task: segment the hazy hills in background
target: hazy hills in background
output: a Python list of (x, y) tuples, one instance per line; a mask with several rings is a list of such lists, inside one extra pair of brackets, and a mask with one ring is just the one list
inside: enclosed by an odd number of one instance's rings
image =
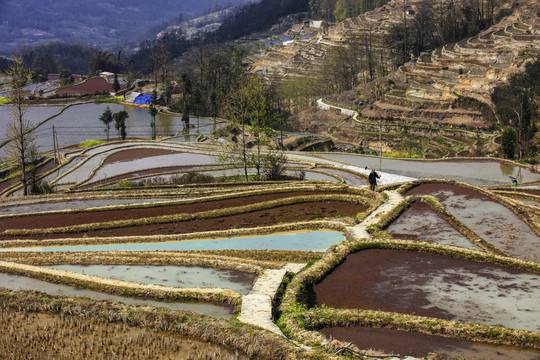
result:
[(32, 45), (55, 41), (86, 44), (104, 49), (116, 49), (125, 46), (126, 41), (135, 41), (144, 39), (148, 35), (149, 29), (158, 30), (161, 25), (165, 26), (170, 25), (170, 19), (188, 19), (202, 14), (210, 10), (214, 10), (239, 3), (247, 3), (249, 0), (144, 0), (104, 0), (100, 1), (78, 0), (34, 0), (28, 1), (0, 0), (0, 54), (8, 55), (17, 44), (27, 44)]

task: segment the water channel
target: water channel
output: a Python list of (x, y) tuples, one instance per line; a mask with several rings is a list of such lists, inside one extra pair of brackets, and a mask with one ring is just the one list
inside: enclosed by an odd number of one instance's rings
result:
[(101, 245), (67, 246), (46, 247), (36, 248), (26, 248), (4, 249), (0, 251), (32, 251), (55, 252), (88, 251), (153, 251), (162, 250), (169, 251), (208, 250), (275, 250), (308, 251), (324, 252), (331, 246), (337, 244), (346, 238), (342, 233), (334, 231), (315, 231), (311, 232), (282, 233), (260, 236), (250, 236), (237, 238), (204, 240), (197, 240), (165, 242)]

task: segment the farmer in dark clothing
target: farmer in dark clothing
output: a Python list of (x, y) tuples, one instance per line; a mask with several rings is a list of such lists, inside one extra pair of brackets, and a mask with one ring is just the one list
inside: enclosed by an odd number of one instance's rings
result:
[[(371, 173), (369, 174), (368, 179), (370, 185), (370, 189), (375, 192), (375, 188), (377, 184), (377, 179), (381, 178), (380, 177), (380, 175), (373, 169), (371, 169)], [(367, 167), (366, 168), (367, 170)]]

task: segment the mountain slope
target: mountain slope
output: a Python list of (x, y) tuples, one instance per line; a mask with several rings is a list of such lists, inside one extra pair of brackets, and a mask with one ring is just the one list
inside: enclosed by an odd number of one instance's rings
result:
[[(142, 38), (151, 26), (155, 26), (182, 13), (186, 17), (194, 17), (213, 7), (233, 3), (229, 0), (155, 0), (151, 2), (140, 0), (132, 0), (128, 2), (119, 0), (101, 0), (96, 2), (87, 0), (69, 0), (59, 1), (55, 0), (27, 1), (4, 0), (0, 2), (0, 52), (6, 53), (19, 43), (36, 44), (52, 41), (61, 41), (71, 43), (78, 42), (102, 48), (109, 49), (126, 40), (136, 40)], [(232, 2), (245, 2), (245, 0), (240, 0)]]

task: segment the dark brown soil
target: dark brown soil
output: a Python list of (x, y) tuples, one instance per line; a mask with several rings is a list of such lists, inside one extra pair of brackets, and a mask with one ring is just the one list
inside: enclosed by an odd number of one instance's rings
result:
[(371, 349), (379, 351), (385, 354), (397, 354), (404, 356), (425, 357), (430, 353), (444, 354), (443, 359), (461, 357), (465, 358), (484, 359), (536, 359), (540, 358), (540, 353), (534, 350), (528, 351), (516, 348), (490, 345), (475, 343), (465, 340), (413, 332), (409, 332), (390, 329), (355, 327), (334, 327), (320, 330), (325, 336), (347, 342), (351, 342), (360, 349)]
[[(201, 219), (172, 223), (147, 225), (104, 230), (99, 230), (77, 233), (16, 237), (28, 239), (41, 239), (95, 237), (137, 236), (181, 234), (221, 230), (227, 230), (237, 228), (248, 228), (273, 225), (290, 222), (305, 221), (328, 217), (333, 218), (340, 216), (354, 216), (358, 213), (366, 210), (365, 206), (348, 202), (327, 201), (325, 202), (311, 202), (274, 208), (267, 210), (222, 217), (214, 219)], [(91, 218), (92, 214), (80, 214), (80, 216)], [(0, 240), (13, 239), (10, 237), (0, 236)], [(63, 215), (68, 219), (70, 217)]]
[[(96, 223), (130, 219), (136, 219), (186, 213), (195, 213), (213, 210), (242, 206), (275, 200), (300, 196), (319, 194), (325, 193), (303, 192), (292, 192), (290, 193), (279, 193), (221, 200), (217, 201), (205, 202), (181, 205), (165, 206), (156, 207), (101, 211), (97, 212), (80, 212), (36, 215), (32, 216), (24, 216), (2, 219), (0, 223), (0, 231), (4, 231), (8, 229), (33, 229), (70, 226), (91, 223)], [(339, 205), (346, 206), (344, 202), (337, 202), (335, 212), (339, 211)], [(317, 215), (327, 216), (332, 216), (333, 214), (324, 215), (320, 210)], [(322, 205), (323, 210), (326, 207)]]
[[(78, 95), (87, 94), (104, 93), (102, 92), (110, 93), (114, 92), (111, 84), (106, 79), (99, 77), (90, 79), (83, 83), (63, 88), (56, 91), (56, 95)], [(120, 90), (125, 89), (126, 85), (122, 84), (120, 86)]]
[[(454, 319), (455, 315), (430, 303), (425, 292), (419, 288), (424, 283), (412, 274), (417, 273), (434, 274), (442, 270), (455, 269), (465, 269), (472, 273), (490, 273), (490, 269), (501, 268), (494, 265), (441, 255), (400, 250), (385, 250), (375, 249), (362, 251), (348, 256), (344, 262), (339, 266), (322, 281), (313, 288), (312, 303), (319, 306), (324, 305), (336, 308), (361, 309), (368, 309), (411, 314), (448, 319)], [(402, 267), (408, 273), (396, 278), (388, 274), (393, 267)], [(459, 276), (447, 278), (447, 282), (460, 282)], [(515, 274), (523, 272), (514, 269), (504, 268), (508, 273)]]
[(137, 148), (136, 149), (122, 150), (114, 153), (107, 158), (103, 165), (109, 164), (117, 162), (130, 161), (149, 157), (167, 155), (172, 154), (176, 154), (183, 153), (180, 151), (164, 149), (146, 148), (141, 149)]

